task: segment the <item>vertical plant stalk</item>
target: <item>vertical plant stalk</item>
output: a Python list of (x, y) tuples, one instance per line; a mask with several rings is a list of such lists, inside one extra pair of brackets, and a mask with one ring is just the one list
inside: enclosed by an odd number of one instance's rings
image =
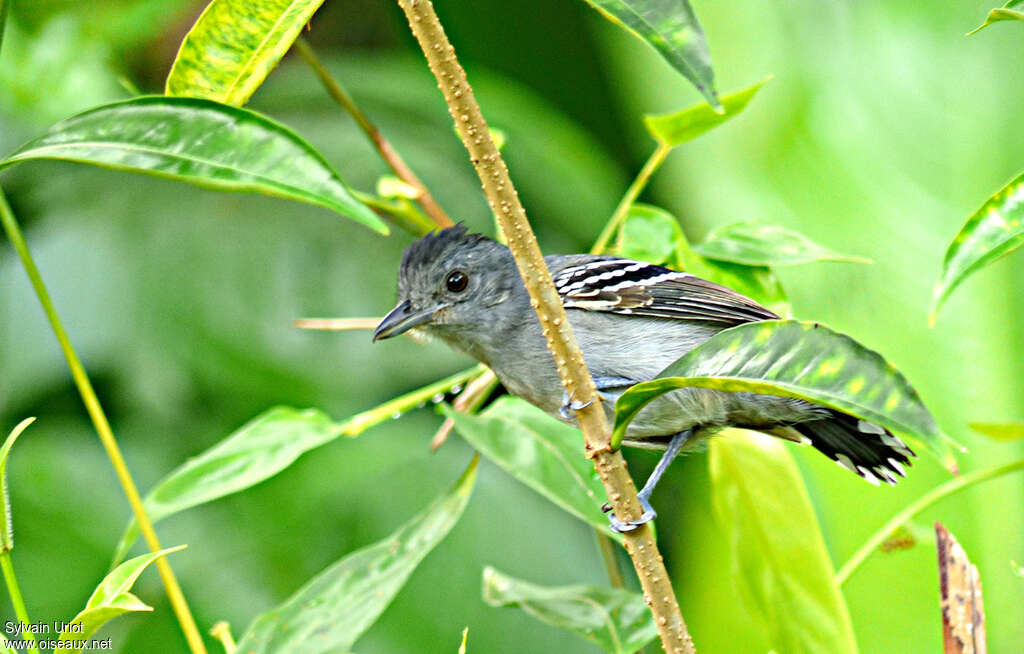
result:
[[(586, 455), (592, 460), (617, 515), (622, 519), (637, 519), (642, 513), (635, 488), (621, 453), (610, 448), (610, 431), (593, 382), (522, 206), (510, 178), (505, 164), (495, 146), (465, 74), (429, 0), (398, 0), (441, 90), (491, 206), (514, 257), (565, 386), (571, 397), (587, 405), (576, 414), (584, 436)], [(645, 524), (624, 535), (624, 542), (638, 575), (646, 600), (652, 611), (664, 649), (670, 654), (693, 654), (694, 647), (679, 609), (671, 583), (649, 525)]]
[[(650, 180), (654, 173), (661, 165), (672, 150), (672, 146), (664, 144), (659, 144), (629, 187), (596, 241), (591, 251), (592, 254), (604, 253), (607, 249), (612, 238), (621, 227), (631, 207)], [(619, 243), (621, 247), (621, 238)]]
[(219, 621), (210, 629), (210, 634), (220, 642), (225, 650), (226, 654), (235, 654), (237, 647), (236, 641), (232, 635), (229, 623), (225, 621)]
[[(105, 449), (149, 548), (153, 553), (163, 549), (155, 532), (110, 426), (89, 379), (69, 340), (42, 279), (4, 194), (0, 189), (0, 221), (17, 252), (64, 355), (74, 381), (93, 424)], [(193, 654), (206, 654), (206, 649), (183, 593), (170, 565), (162, 556), (155, 561), (170, 602)]]
[(417, 202), (438, 226), (442, 228), (455, 224), (433, 197), (427, 188), (386, 139), (374, 123), (360, 110), (346, 90), (332, 77), (306, 40), (300, 36), (296, 41), (294, 47), (296, 51), (314, 71), (330, 96), (353, 118), (375, 147), (382, 158), (400, 179), (418, 190)]
[(29, 617), (16, 577), (10, 555), (10, 551), (5, 549), (0, 554), (0, 565), (15, 613), (19, 621), (26, 629), (19, 634), (21, 638), (31, 643), (28, 650), (33, 654), (39, 654), (34, 633), (27, 629), (32, 623)]

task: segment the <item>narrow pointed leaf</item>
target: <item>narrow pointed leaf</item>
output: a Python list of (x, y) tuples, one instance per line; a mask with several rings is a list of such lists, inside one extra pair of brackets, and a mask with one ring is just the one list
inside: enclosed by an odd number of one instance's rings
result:
[(573, 632), (610, 654), (631, 654), (654, 640), (658, 635), (652, 614), (639, 593), (591, 585), (577, 585), (561, 587), (539, 586), (507, 575), (488, 566), (483, 573), (483, 598), (491, 607), (518, 606), (534, 617), (548, 624)]
[(293, 131), (257, 113), (200, 99), (148, 96), (106, 105), (85, 112), (56, 124), (0, 162), (0, 169), (25, 161), (44, 159), (65, 160), (174, 179), (217, 190), (254, 192), (322, 206), (386, 235), (389, 229), (374, 213), (354, 197), (351, 191), (320, 153)]
[(974, 430), (998, 441), (1009, 442), (1024, 439), (1024, 423), (1018, 422), (1014, 423), (970, 423), (970, 427)]
[[(85, 641), (98, 629), (111, 619), (127, 612), (149, 611), (153, 610), (129, 592), (143, 571), (151, 564), (161, 557), (184, 548), (186, 546), (179, 546), (141, 555), (123, 563), (108, 574), (96, 588), (83, 609), (69, 624), (82, 626), (64, 630), (59, 639), (65, 641)], [(82, 644), (69, 649), (75, 653), (82, 651)]]
[(655, 48), (671, 66), (692, 82), (714, 108), (721, 108), (714, 86), (714, 76), (705, 35), (690, 5), (688, 0), (585, 0), (609, 20), (623, 27)]
[(869, 259), (840, 253), (817, 244), (801, 234), (780, 226), (749, 222), (725, 226), (712, 231), (704, 242), (693, 246), (694, 250), (706, 258), (752, 266), (781, 266), (803, 264), (818, 261), (830, 261), (860, 263), (872, 263)]
[(23, 420), (12, 430), (0, 448), (0, 488), (3, 494), (0, 510), (2, 514), (2, 522), (0, 536), (0, 551), (5, 552), (12, 550), (14, 545), (13, 536), (13, 527), (6, 471), (6, 464), (12, 448), (15, 442), (28, 426), (34, 422), (36, 418), (32, 417)]
[(709, 104), (703, 104), (674, 113), (662, 115), (644, 115), (644, 122), (648, 131), (655, 140), (662, 144), (674, 147), (696, 138), (734, 117), (743, 111), (754, 96), (773, 77), (769, 76), (747, 89), (725, 96), (721, 100), (722, 112), (715, 111)]
[(483, 455), (517, 479), (574, 516), (603, 530), (607, 530), (608, 520), (599, 508), (607, 495), (590, 462), (583, 456), (583, 439), (580, 431), (553, 418), (519, 398), (505, 396), (499, 399), (486, 410), (478, 415), (460, 413), (444, 406), (444, 413), (454, 421), (456, 431)]
[(281, 606), (258, 617), (238, 643), (238, 651), (247, 654), (272, 654), (283, 653), (323, 654), (348, 651), (354, 643), (387, 607), (425, 556), (446, 536), (461, 516), (468, 502), (476, 477), (478, 459), (474, 458), (465, 472), (453, 487), (396, 532), (379, 542), (349, 554), (316, 576)]
[(909, 382), (883, 357), (846, 336), (816, 323), (772, 320), (745, 324), (722, 331), (663, 370), (657, 379), (635, 385), (624, 393), (617, 401), (613, 445), (619, 446), (629, 423), (647, 403), (666, 392), (687, 387), (700, 387), (732, 392), (740, 391), (797, 398), (847, 413), (889, 429), (896, 435), (920, 444), (934, 454), (952, 471), (956, 467), (948, 446), (948, 437), (943, 434)]
[[(1011, 20), (1024, 21), (1024, 0), (1010, 0), (1001, 8), (992, 9), (989, 13), (984, 23), (967, 34), (967, 36), (973, 35), (982, 29), (996, 22)], [(1020, 7), (1017, 9), (1012, 9), (1015, 7)]]
[(808, 493), (791, 456), (782, 444), (770, 436), (731, 429), (709, 443), (709, 459), (713, 513), (723, 533), (734, 578), (751, 614), (759, 618), (772, 650), (794, 654), (853, 654), (857, 652), (848, 610), (833, 576), (832, 567)]
[(166, 95), (205, 98), (236, 106), (244, 105), (278, 63), (322, 4), (324, 0), (212, 0), (183, 40), (166, 82)]
[(957, 286), (973, 273), (1024, 245), (1024, 174), (1021, 174), (988, 199), (967, 221), (948, 248), (939, 281), (935, 284), (929, 321), (933, 326), (941, 306)]

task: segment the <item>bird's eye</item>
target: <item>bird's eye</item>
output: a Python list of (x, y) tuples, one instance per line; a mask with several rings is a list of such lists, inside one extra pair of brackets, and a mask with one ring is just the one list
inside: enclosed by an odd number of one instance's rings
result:
[(457, 270), (449, 273), (446, 279), (446, 286), (448, 291), (456, 293), (464, 291), (468, 285), (468, 276), (462, 271)]

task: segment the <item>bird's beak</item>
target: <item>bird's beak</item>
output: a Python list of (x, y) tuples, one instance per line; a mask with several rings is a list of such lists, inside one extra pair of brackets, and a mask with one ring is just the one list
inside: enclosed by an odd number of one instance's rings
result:
[(399, 335), (415, 327), (431, 321), (438, 310), (444, 308), (444, 304), (421, 312), (414, 312), (409, 301), (405, 300), (401, 302), (390, 312), (385, 316), (375, 330), (373, 336), (373, 341), (389, 338)]

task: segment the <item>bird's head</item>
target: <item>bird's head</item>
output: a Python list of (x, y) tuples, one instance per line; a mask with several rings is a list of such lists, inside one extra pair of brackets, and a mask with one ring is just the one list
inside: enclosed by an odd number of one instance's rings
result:
[(403, 255), (398, 278), (398, 301), (396, 307), (383, 319), (374, 332), (374, 340), (389, 338), (418, 327), (449, 342), (472, 340), (472, 336), (493, 320), (494, 314), (490, 309), (506, 301), (520, 282), (511, 254), (506, 247), (482, 235), (469, 233), (461, 223), (455, 226), (429, 234), (408, 246)]

